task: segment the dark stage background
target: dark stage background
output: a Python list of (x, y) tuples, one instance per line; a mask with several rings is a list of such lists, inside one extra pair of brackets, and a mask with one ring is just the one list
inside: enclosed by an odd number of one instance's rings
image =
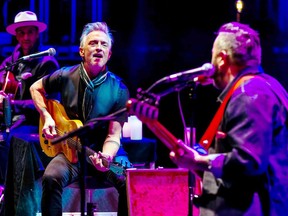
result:
[[(43, 49), (54, 47), (57, 52), (56, 56), (61, 66), (79, 63), (78, 51), (79, 39), (83, 27), (86, 23), (96, 21), (106, 21), (113, 31), (115, 40), (112, 57), (108, 65), (110, 69), (125, 80), (131, 92), (131, 97), (136, 97), (137, 88), (141, 88), (145, 90), (162, 77), (178, 72), (198, 67), (205, 63), (210, 61), (212, 44), (215, 37), (214, 33), (224, 22), (236, 21), (236, 13), (235, 0), (216, 1), (208, 0), (197, 1), (171, 0), (85, 0), (50, 0), (1, 0), (0, 6), (1, 10), (0, 25), (1, 37), (0, 48), (2, 57), (6, 57), (12, 50), (16, 41), (5, 32), (5, 27), (13, 21), (16, 14), (20, 11), (31, 10), (36, 12), (39, 20), (48, 23), (48, 30), (40, 35)], [(287, 73), (288, 63), (287, 59), (288, 55), (287, 37), (288, 27), (288, 2), (284, 0), (244, 0), (244, 7), (240, 17), (241, 22), (249, 24), (259, 31), (263, 48), (263, 66), (265, 71), (279, 79), (288, 90), (288, 78)], [(178, 95), (181, 99), (183, 111), (183, 118), (187, 125), (195, 127), (199, 139), (209, 123), (217, 107), (216, 100), (218, 93), (212, 86), (185, 87), (181, 92), (173, 92), (161, 97), (159, 109), (160, 113), (159, 120), (173, 134), (178, 138), (183, 139), (184, 130), (179, 108)], [(168, 157), (169, 151), (159, 140), (157, 166), (172, 167), (174, 166)], [(144, 136), (155, 137), (144, 125)], [(163, 88), (155, 93), (163, 93)]]

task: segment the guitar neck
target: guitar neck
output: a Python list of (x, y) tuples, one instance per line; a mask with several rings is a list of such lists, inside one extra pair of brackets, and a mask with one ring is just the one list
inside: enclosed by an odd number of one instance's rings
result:
[[(79, 149), (79, 152), (83, 151), (81, 150), (85, 148), (85, 155), (88, 157), (95, 154), (96, 152), (90, 148), (86, 146), (83, 146), (83, 147)], [(105, 157), (101, 157), (103, 165), (106, 167), (110, 167), (111, 165), (111, 161), (110, 161), (106, 158)]]
[(181, 140), (176, 138), (173, 134), (168, 131), (168, 129), (163, 126), (159, 121), (153, 120), (154, 121), (150, 121), (146, 122), (147, 127), (154, 133), (169, 150), (172, 150), (178, 148), (182, 145), (184, 144)]
[[(94, 155), (95, 151), (90, 148), (86, 146), (85, 146), (81, 149), (85, 148), (86, 157), (87, 155), (88, 157), (92, 155)], [(78, 151), (80, 152), (83, 150)]]

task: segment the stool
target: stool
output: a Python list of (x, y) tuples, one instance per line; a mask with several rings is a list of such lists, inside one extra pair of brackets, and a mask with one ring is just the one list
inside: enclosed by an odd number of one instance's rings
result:
[[(112, 184), (99, 177), (100, 178), (97, 182), (97, 177), (91, 176), (87, 175), (89, 176), (85, 176), (85, 192), (88, 192), (88, 201), (84, 204), (86, 204), (86, 208), (87, 216), (91, 216), (95, 215), (93, 213), (98, 210), (96, 205), (93, 201), (93, 190), (98, 189), (107, 189), (115, 186), (112, 185)], [(117, 184), (121, 182), (117, 180), (119, 177), (122, 178), (122, 174), (125, 174), (127, 168), (132, 168), (133, 165), (130, 162), (127, 157), (125, 152), (121, 151), (124, 149), (118, 152), (117, 156), (114, 157), (114, 163), (110, 165), (110, 170), (111, 172), (112, 173), (108, 174), (110, 181), (114, 182)], [(76, 181), (68, 186), (68, 187), (75, 188), (79, 188), (79, 181)]]
[[(102, 182), (97, 181), (96, 177), (90, 176), (86, 176), (85, 179), (85, 192), (87, 192), (88, 196), (88, 198), (85, 204), (86, 204), (86, 208), (85, 211), (87, 212), (87, 216), (93, 216), (96, 211), (98, 210), (97, 207), (96, 203), (93, 203), (93, 190), (98, 189), (105, 189), (113, 187), (110, 183), (106, 182)], [(75, 188), (79, 189), (79, 181), (77, 181), (67, 186), (71, 188)]]

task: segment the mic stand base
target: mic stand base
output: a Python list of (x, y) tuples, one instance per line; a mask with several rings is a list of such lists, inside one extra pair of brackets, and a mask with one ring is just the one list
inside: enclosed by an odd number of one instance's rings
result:
[(190, 171), (188, 172), (188, 176), (189, 192), (189, 207), (188, 216), (193, 216), (193, 202), (194, 192), (195, 178), (194, 174)]
[(79, 154), (80, 169), (79, 174), (79, 178), (80, 196), (80, 206), (81, 216), (85, 216), (85, 202), (86, 204), (85, 195), (85, 191), (86, 187), (85, 183), (86, 169), (86, 150), (85, 145), (83, 145), (80, 153)]

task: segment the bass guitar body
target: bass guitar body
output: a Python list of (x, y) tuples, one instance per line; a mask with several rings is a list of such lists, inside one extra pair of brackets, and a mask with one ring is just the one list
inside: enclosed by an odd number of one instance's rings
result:
[[(78, 160), (77, 147), (80, 142), (78, 137), (69, 138), (61, 142), (54, 144), (51, 143), (50, 140), (46, 139), (42, 131), (44, 122), (42, 118), (40, 118), (39, 129), (39, 138), (41, 147), (43, 152), (49, 157), (53, 157), (62, 152), (71, 163), (76, 163)], [(56, 126), (56, 131), (59, 136), (63, 136), (64, 134), (77, 129), (83, 125), (80, 120), (70, 120), (66, 113), (63, 106), (59, 102), (55, 100), (47, 100), (47, 104), (46, 102), (48, 112), (50, 113), (55, 122)]]

